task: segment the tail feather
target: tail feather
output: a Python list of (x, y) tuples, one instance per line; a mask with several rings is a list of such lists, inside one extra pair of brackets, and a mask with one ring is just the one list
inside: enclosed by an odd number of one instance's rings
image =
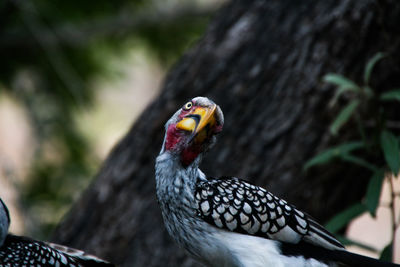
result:
[(387, 262), (373, 258), (357, 254), (347, 251), (342, 251), (338, 250), (338, 251), (332, 251), (333, 257), (335, 257), (337, 262), (341, 263), (345, 266), (360, 267), (397, 267), (395, 266), (400, 267), (400, 265), (398, 264)]
[(324, 262), (328, 264), (332, 263), (336, 263), (340, 266), (357, 267), (400, 267), (400, 265), (388, 262), (383, 261), (365, 256), (357, 254), (344, 250), (339, 249), (335, 250), (328, 249), (308, 243), (304, 241), (300, 241), (300, 242), (296, 244), (286, 243), (281, 243), (281, 251), (283, 255), (290, 256), (301, 256), (308, 259), (311, 258)]

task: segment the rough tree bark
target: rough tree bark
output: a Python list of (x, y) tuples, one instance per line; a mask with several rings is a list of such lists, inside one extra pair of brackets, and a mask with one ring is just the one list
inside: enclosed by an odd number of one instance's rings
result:
[(86, 250), (122, 266), (194, 266), (198, 265), (173, 243), (165, 231), (155, 197), (154, 160), (158, 153), (164, 136), (163, 125), (175, 110), (192, 97), (201, 95), (210, 97), (220, 105), (225, 115), (225, 128), (216, 145), (204, 160), (203, 169), (209, 176), (233, 175), (251, 180), (293, 203), (323, 222), (335, 213), (362, 197), (370, 174), (364, 169), (342, 163), (318, 168), (307, 173), (301, 172), (305, 161), (326, 147), (340, 141), (355, 137), (356, 129), (344, 129), (336, 139), (328, 134), (328, 127), (337, 111), (327, 105), (332, 96), (333, 88), (321, 82), (321, 76), (329, 72), (340, 73), (361, 82), (363, 68), (367, 60), (379, 51), (390, 52), (390, 57), (379, 64), (372, 81), (386, 88), (399, 86), (400, 5), (394, 0), (370, 0), (360, 1), (338, 0), (312, 1), (271, 0), (267, 1), (233, 1), (220, 10), (213, 20), (202, 40), (186, 54), (170, 72), (160, 95), (143, 113), (129, 132), (111, 152), (96, 178), (54, 233), (54, 241)]

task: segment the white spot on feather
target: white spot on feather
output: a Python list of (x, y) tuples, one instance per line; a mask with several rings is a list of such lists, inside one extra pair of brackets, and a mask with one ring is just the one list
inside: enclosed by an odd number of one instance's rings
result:
[(269, 230), (270, 224), (268, 221), (264, 223), (263, 223), (261, 227), (261, 231), (265, 233)]
[(228, 222), (232, 220), (233, 218), (233, 216), (228, 212), (227, 211), (224, 215), (225, 220)]
[(268, 214), (266, 213), (259, 215), (261, 221), (264, 222), (268, 219)]
[(233, 215), (237, 214), (238, 210), (231, 206), (229, 208), (230, 213)]
[(278, 206), (277, 209), (278, 215), (282, 215), (282, 210), (280, 206)]
[(307, 232), (307, 230), (302, 228), (298, 225), (297, 224), (296, 229), (302, 234), (306, 234)]
[(229, 228), (232, 232), (235, 228), (236, 230), (237, 225), (237, 221), (235, 220), (234, 220), (230, 222), (226, 222), (226, 226), (228, 227), (228, 230)]
[(300, 217), (296, 215), (295, 216), (295, 217), (297, 221), (302, 228), (306, 228), (307, 224), (307, 222), (303, 219)]
[(259, 231), (260, 227), (260, 222), (256, 219), (253, 216), (254, 222), (253, 226), (247, 231), (251, 234), (254, 234)]
[(282, 241), (295, 244), (299, 242), (301, 238), (301, 235), (294, 231), (291, 227), (287, 226), (286, 226), (277, 232), (271, 235), (272, 238), (276, 240)]
[(210, 207), (208, 201), (205, 201), (201, 203), (201, 209), (204, 214), (208, 214), (209, 212)]
[(248, 214), (251, 214), (252, 210), (251, 206), (246, 202), (245, 201), (243, 208), (244, 212)]
[(249, 222), (243, 225), (242, 226), (243, 229), (248, 232), (250, 231), (251, 223), (251, 221), (247, 221)]
[(276, 220), (277, 224), (281, 227), (283, 227), (285, 224), (285, 218), (282, 216), (277, 219)]
[(270, 214), (270, 219), (274, 220), (276, 217), (276, 213), (273, 211), (271, 211)]
[(214, 219), (215, 224), (220, 228), (224, 227), (223, 226), (223, 225), (220, 219), (219, 218), (215, 220)]
[(245, 215), (245, 214), (241, 212), (240, 214), (240, 218), (241, 224), (244, 224), (249, 221), (249, 217)]

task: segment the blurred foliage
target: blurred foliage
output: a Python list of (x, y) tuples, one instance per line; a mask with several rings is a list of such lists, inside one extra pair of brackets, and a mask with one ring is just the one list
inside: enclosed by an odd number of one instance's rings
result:
[[(95, 2), (83, 1), (6, 0), (0, 2), (0, 56), (0, 95), (5, 91), (19, 101), (26, 109), (34, 128), (35, 137), (39, 143), (36, 150), (28, 184), (21, 188), (23, 206), (35, 223), (29, 231), (37, 237), (45, 237), (77, 195), (89, 182), (95, 171), (96, 159), (88, 147), (87, 142), (77, 129), (73, 116), (77, 110), (90, 108), (94, 98), (94, 88), (90, 86), (91, 79), (97, 75), (106, 75), (113, 71), (108, 67), (106, 59), (112, 56), (124, 56), (124, 52), (138, 44), (146, 46), (166, 67), (172, 64), (194, 40), (198, 38), (204, 31), (211, 14), (215, 11), (215, 6), (200, 6), (196, 1), (159, 1), (127, 0), (117, 1), (100, 0)], [(43, 218), (44, 211), (49, 214), (50, 218)]]
[[(323, 77), (324, 81), (336, 86), (336, 93), (331, 102), (331, 106), (335, 105), (340, 97), (346, 97), (347, 104), (338, 114), (330, 126), (331, 135), (337, 135), (342, 127), (357, 127), (359, 131), (359, 140), (343, 143), (322, 152), (311, 159), (303, 166), (306, 170), (316, 165), (327, 164), (336, 160), (340, 160), (366, 168), (371, 172), (366, 194), (362, 202), (354, 204), (335, 216), (326, 224), (326, 228), (330, 231), (337, 234), (354, 219), (365, 212), (369, 212), (374, 218), (379, 204), (383, 183), (386, 179), (390, 185), (391, 195), (389, 206), (392, 217), (391, 225), (392, 233), (392, 240), (381, 252), (381, 259), (392, 260), (392, 244), (394, 240), (396, 231), (400, 224), (400, 219), (396, 218), (395, 205), (395, 194), (393, 186), (393, 179), (398, 179), (400, 167), (400, 136), (398, 132), (398, 120), (393, 121), (388, 116), (389, 112), (385, 111), (391, 107), (387, 103), (400, 102), (400, 89), (387, 88), (383, 93), (369, 85), (374, 66), (387, 57), (384, 53), (378, 53), (367, 62), (364, 69), (363, 84), (359, 86), (356, 82), (338, 74), (328, 74)], [(376, 249), (355, 241), (342, 237), (338, 235), (345, 244), (352, 244), (372, 251)], [(370, 163), (367, 159), (374, 159), (375, 164)]]

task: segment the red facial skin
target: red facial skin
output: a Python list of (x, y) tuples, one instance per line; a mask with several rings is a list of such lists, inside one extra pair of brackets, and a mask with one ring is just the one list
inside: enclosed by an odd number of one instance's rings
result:
[[(169, 151), (175, 151), (180, 153), (182, 165), (186, 167), (192, 163), (200, 153), (202, 153), (206, 147), (206, 145), (211, 137), (222, 130), (222, 125), (216, 125), (209, 135), (208, 139), (201, 143), (197, 143), (193, 140), (189, 144), (187, 139), (191, 138), (191, 134), (182, 130), (176, 128), (176, 124), (170, 124), (167, 130), (167, 133), (165, 145), (165, 149)], [(196, 109), (197, 107), (196, 105), (189, 110), (184, 110), (180, 113), (179, 118), (182, 119), (192, 110)]]
[(184, 133), (176, 128), (176, 124), (172, 124), (168, 126), (167, 133), (165, 145), (165, 149), (169, 151), (178, 149), (177, 146), (181, 141), (184, 137)]

